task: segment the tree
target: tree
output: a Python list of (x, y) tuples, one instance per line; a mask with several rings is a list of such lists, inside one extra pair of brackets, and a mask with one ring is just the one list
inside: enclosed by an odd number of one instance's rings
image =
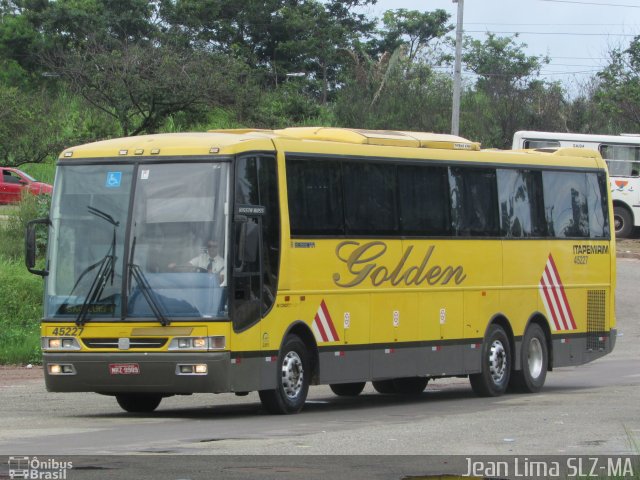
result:
[(392, 52), (402, 45), (406, 45), (408, 61), (413, 61), (426, 47), (434, 39), (442, 37), (453, 29), (453, 25), (446, 25), (451, 15), (441, 9), (430, 12), (421, 12), (414, 10), (399, 9), (386, 11), (383, 16), (383, 22), (386, 29), (382, 33), (383, 37), (378, 48), (383, 51)]
[(636, 36), (631, 42), (627, 49), (615, 49), (610, 52), (610, 64), (602, 71), (596, 75), (601, 81), (594, 96), (600, 105), (610, 116), (616, 124), (618, 132), (623, 129), (636, 130), (640, 127), (640, 36)]
[(548, 58), (536, 56), (527, 56), (524, 52), (525, 44), (517, 44), (514, 37), (499, 37), (489, 32), (485, 41), (476, 40), (469, 37), (465, 39), (463, 59), (467, 69), (478, 75), (474, 90), (465, 95), (462, 121), (463, 131), (476, 131), (475, 139), (481, 140), (485, 145), (500, 148), (508, 148), (511, 144), (511, 139), (515, 131), (531, 125), (531, 118), (539, 113), (533, 113), (534, 97), (540, 98), (540, 89), (545, 90), (546, 86), (537, 79), (542, 65), (549, 62)]
[(0, 82), (6, 85), (26, 87), (40, 71), (38, 59), (38, 54), (41, 49), (42, 40), (41, 35), (17, 3), (4, 0), (0, 4)]
[(315, 83), (319, 82), (319, 96), (323, 103), (327, 100), (329, 91), (334, 87), (343, 68), (346, 57), (342, 55), (358, 37), (368, 35), (373, 29), (374, 23), (363, 15), (354, 13), (352, 8), (373, 3), (374, 0), (276, 0), (257, 1), (253, 0), (240, 2), (233, 0), (161, 0), (160, 14), (167, 26), (167, 34), (200, 49), (227, 54), (244, 62), (255, 71), (261, 71), (270, 86), (277, 86), (286, 80), (288, 73), (305, 72), (305, 83), (313, 92)]
[(0, 161), (3, 166), (18, 166), (25, 163), (39, 163), (52, 154), (57, 154), (63, 147), (66, 141), (63, 137), (60, 105), (52, 99), (50, 94), (44, 90), (31, 93), (26, 93), (14, 87), (8, 87), (0, 85)]
[(116, 119), (124, 136), (156, 132), (168, 117), (179, 112), (197, 113), (210, 106), (232, 104), (236, 93), (245, 83), (243, 69), (228, 57), (193, 51), (167, 45), (157, 46), (147, 42), (130, 44), (126, 41), (114, 40), (108, 46), (93, 40), (85, 44), (81, 50), (68, 52), (63, 50), (50, 60), (52, 69), (68, 83), (73, 91), (80, 95), (91, 105)]
[(447, 131), (451, 114), (451, 80), (446, 76), (434, 72), (430, 65), (423, 62), (410, 62), (404, 53), (404, 48), (399, 48), (393, 55), (385, 54), (377, 61), (362, 52), (358, 55), (352, 52), (354, 67), (353, 79), (341, 90), (334, 107), (339, 124), (345, 126), (378, 129), (425, 131)]

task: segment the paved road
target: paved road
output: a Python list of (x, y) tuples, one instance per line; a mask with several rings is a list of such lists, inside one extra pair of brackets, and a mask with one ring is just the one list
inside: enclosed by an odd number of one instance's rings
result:
[(546, 386), (539, 395), (510, 394), (495, 399), (475, 398), (465, 378), (433, 382), (421, 396), (409, 399), (376, 394), (369, 385), (362, 395), (354, 399), (336, 398), (327, 387), (313, 387), (303, 414), (288, 416), (268, 416), (262, 411), (256, 393), (240, 398), (233, 395), (198, 395), (165, 399), (155, 414), (138, 416), (123, 413), (112, 398), (93, 394), (47, 394), (40, 377), (0, 382), (0, 455), (190, 454), (347, 455), (421, 455), (454, 454), (467, 455), (638, 454), (640, 439), (640, 327), (636, 304), (640, 282), (640, 260), (619, 258), (617, 308), (619, 335), (614, 353), (589, 365), (558, 369), (547, 376)]

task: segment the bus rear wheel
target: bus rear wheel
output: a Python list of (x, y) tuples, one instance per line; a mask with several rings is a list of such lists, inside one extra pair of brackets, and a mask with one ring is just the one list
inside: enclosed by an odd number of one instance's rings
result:
[(392, 394), (397, 393), (395, 387), (393, 380), (389, 379), (390, 380), (381, 380), (372, 382), (373, 387), (378, 393), (385, 394)]
[(287, 414), (298, 413), (303, 407), (307, 397), (309, 385), (310, 368), (306, 344), (296, 335), (288, 335), (285, 340), (278, 356), (276, 386), (275, 390), (265, 390), (259, 391), (259, 396), (263, 406), (270, 414)]
[(356, 382), (354, 383), (330, 384), (330, 387), (334, 394), (341, 396), (356, 396), (360, 394), (363, 390), (367, 382)]
[(428, 377), (408, 377), (404, 378), (398, 378), (393, 380), (393, 385), (396, 393), (400, 394), (409, 395), (417, 395), (423, 392), (425, 389), (429, 380)]
[(498, 325), (494, 324), (490, 326), (482, 346), (481, 361), (481, 372), (476, 374), (469, 375), (471, 386), (476, 395), (484, 397), (497, 396), (502, 395), (506, 390), (509, 384), (512, 363), (510, 346), (508, 337), (503, 328)]
[(521, 352), (521, 370), (513, 372), (510, 385), (514, 391), (524, 393), (536, 393), (540, 391), (545, 382), (548, 365), (548, 349), (545, 335), (541, 327), (536, 324), (531, 324), (526, 331), (523, 340)]
[(633, 223), (632, 216), (628, 209), (624, 207), (620, 206), (614, 206), (614, 223), (615, 233), (617, 238), (628, 238), (631, 234), (633, 230)]
[(129, 394), (116, 394), (116, 399), (120, 407), (124, 410), (131, 413), (149, 413), (155, 410), (159, 405), (163, 397), (162, 395), (154, 394), (147, 394), (131, 393)]

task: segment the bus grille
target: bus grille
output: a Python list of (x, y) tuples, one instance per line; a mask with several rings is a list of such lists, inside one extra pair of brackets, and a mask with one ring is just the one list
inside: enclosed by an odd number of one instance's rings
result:
[(606, 290), (587, 290), (587, 350), (599, 350), (604, 349), (605, 345), (604, 337), (605, 327), (606, 297)]
[[(163, 347), (167, 342), (167, 338), (160, 338), (157, 337), (153, 338), (129, 338), (129, 349), (157, 349)], [(94, 349), (115, 349), (119, 350), (119, 338), (83, 338), (82, 341), (87, 348)]]

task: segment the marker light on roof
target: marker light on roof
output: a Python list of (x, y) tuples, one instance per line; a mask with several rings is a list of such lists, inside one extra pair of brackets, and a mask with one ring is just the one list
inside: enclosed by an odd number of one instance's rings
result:
[(210, 153), (212, 154), (219, 153), (220, 149), (217, 147), (212, 147), (209, 152)]
[(153, 148), (155, 149), (151, 149), (150, 153), (153, 155), (156, 155), (160, 153), (160, 149), (158, 148)]
[(134, 153), (136, 155), (142, 155), (144, 153), (144, 149), (138, 148), (140, 149), (136, 149)]
[(126, 155), (128, 154), (128, 150), (124, 149), (119, 151), (119, 155)]
[(64, 157), (68, 158), (73, 156), (73, 152), (71, 151), (66, 151), (68, 152), (64, 152)]

